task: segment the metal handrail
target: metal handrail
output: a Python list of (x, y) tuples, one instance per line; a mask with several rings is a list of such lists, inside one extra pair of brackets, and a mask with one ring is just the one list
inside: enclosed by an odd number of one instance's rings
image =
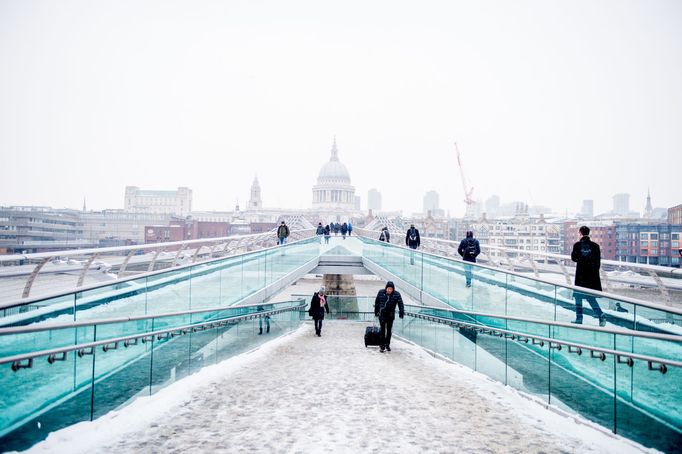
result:
[[(672, 276), (678, 276), (682, 277), (682, 268), (677, 268), (655, 265), (626, 262), (611, 260), (601, 260), (601, 264), (639, 269), (649, 271), (655, 271), (662, 274), (669, 274)], [(567, 255), (536, 251), (524, 250), (510, 248), (506, 248), (498, 246), (485, 244), (481, 244), (481, 248), (487, 248), (507, 252), (528, 255), (533, 255), (564, 260), (571, 261), (571, 257)], [(432, 241), (438, 243), (444, 243), (452, 245), (456, 248), (459, 246), (459, 242), (445, 239), (428, 237), (421, 237), (425, 241)], [(353, 229), (362, 232), (362, 231), (371, 232), (378, 238), (380, 231), (374, 230), (367, 230), (362, 228)], [(399, 235), (403, 232), (392, 231), (391, 234)], [(395, 243), (389, 243), (392, 244), (401, 246), (401, 244)]]
[[(478, 263), (466, 262), (460, 258), (444, 256), (430, 252), (422, 251), (415, 251), (402, 245), (388, 243), (389, 246), (398, 248), (438, 258), (452, 261), (466, 265), (514, 276), (530, 281), (539, 282), (556, 287), (564, 288), (586, 294), (590, 294), (599, 297), (612, 299), (627, 303), (646, 307), (666, 312), (682, 315), (682, 308), (678, 308), (649, 302), (626, 296), (576, 286), (567, 284), (560, 284), (542, 278), (526, 276), (516, 272)], [(374, 242), (381, 245), (386, 245), (386, 243), (363, 235), (359, 235), (364, 239)], [(371, 260), (363, 256), (363, 260)]]
[[(81, 287), (76, 290), (65, 290), (35, 297), (24, 298), (7, 303), (0, 303), (0, 309), (6, 309), (30, 304), (67, 295), (85, 292), (91, 290), (127, 282), (158, 275), (180, 271), (187, 268), (215, 263), (244, 256), (273, 250), (302, 243), (310, 238), (304, 238), (284, 245), (278, 245), (256, 250), (228, 256), (229, 257), (220, 257), (203, 261), (198, 263), (190, 263), (178, 266), (168, 269), (163, 269), (134, 275), (122, 278)], [(301, 233), (306, 231), (297, 231)]]
[[(609, 334), (624, 335), (643, 338), (680, 342), (682, 343), (682, 335), (669, 334), (623, 329), (616, 329), (594, 326), (531, 318), (526, 318), (517, 316), (471, 311), (450, 307), (446, 308), (437, 306), (406, 304), (403, 306), (418, 309), (422, 309), (456, 313), (471, 316), (475, 316), (495, 318), (524, 322), (541, 324)], [(329, 298), (375, 299), (373, 295), (339, 295), (325, 294)], [(292, 294), (291, 297), (310, 298), (310, 295), (304, 294)]]
[[(144, 250), (191, 245), (211, 243), (217, 243), (236, 240), (252, 238), (256, 238), (260, 236), (271, 236), (274, 232), (264, 232), (253, 234), (235, 235), (224, 237), (198, 239), (159, 243), (154, 243), (138, 245), (123, 246), (83, 249), (79, 249), (49, 252), (25, 254), (0, 255), (0, 263), (5, 262), (23, 260), (33, 260), (54, 257), (61, 257), (85, 255), (97, 253), (101, 254), (105, 253), (138, 250)], [(298, 233), (311, 231), (312, 229), (290, 231), (290, 233)]]
[[(66, 359), (65, 353), (76, 351), (82, 356), (93, 352), (96, 347), (102, 346), (104, 352), (117, 348), (119, 343), (130, 341), (142, 338), (143, 343), (151, 337), (174, 333), (173, 336), (196, 332), (198, 327), (202, 330), (223, 326), (236, 321), (254, 319), (286, 312), (299, 311), (307, 304), (302, 302), (296, 306), (218, 319), (131, 335), (51, 349), (0, 358), (0, 364), (12, 363), (12, 369), (16, 371), (23, 368), (32, 368), (32, 359), (47, 356), (50, 363), (54, 363), (56, 354), (63, 354), (63, 359)], [(682, 367), (682, 362), (678, 361), (582, 344), (531, 334), (435, 316), (416, 313), (405, 311), (406, 315), (416, 318), (457, 327), (466, 327), (485, 334), (508, 338), (526, 343), (530, 340), (541, 347), (547, 342), (550, 348), (561, 350), (562, 345), (569, 347), (569, 352), (581, 355), (583, 350), (590, 351), (592, 356), (604, 361), (606, 354), (614, 356), (618, 362), (632, 367), (635, 359), (647, 362), (650, 370), (657, 370), (663, 374), (667, 373), (667, 366)], [(603, 355), (594, 356), (594, 351)], [(28, 360), (26, 365), (21, 363)]]
[(184, 311), (161, 313), (157, 314), (101, 319), (92, 319), (79, 321), (39, 324), (34, 324), (26, 326), (4, 327), (0, 327), (0, 336), (6, 335), (31, 333), (54, 330), (101, 325), (154, 319), (211, 312), (216, 312), (239, 309), (250, 308), (266, 305), (271, 305), (286, 304), (286, 301), (269, 303), (264, 302), (245, 305), (240, 305), (224, 306), (213, 308), (196, 309)]
[[(682, 362), (678, 361), (644, 355), (582, 344), (514, 331), (461, 321), (457, 321), (440, 317), (406, 312), (405, 314), (414, 318), (426, 320), (457, 327), (464, 327), (473, 329), (484, 334), (499, 336), (526, 343), (530, 340), (536, 345), (543, 347), (546, 341), (549, 347), (561, 350), (562, 345), (569, 347), (569, 352), (581, 355), (583, 350), (590, 351), (592, 356), (598, 358), (604, 361), (607, 354), (615, 357), (619, 363), (623, 363), (631, 367), (634, 365), (634, 360), (640, 360), (648, 363), (649, 370), (657, 370), (663, 374), (667, 373), (667, 366), (670, 366), (682, 368)], [(594, 356), (594, 352), (602, 353), (600, 355)], [(621, 358), (626, 358), (626, 361), (621, 361)], [(658, 364), (658, 368), (653, 366)]]
[[(623, 335), (642, 338), (680, 342), (682, 343), (682, 335), (678, 335), (621, 329), (616, 329), (555, 321), (498, 314), (464, 310), (451, 307), (447, 308), (425, 305), (404, 304), (405, 307), (455, 313), (470, 316), (486, 317), (547, 325), (602, 333), (607, 334)], [(327, 297), (342, 298), (364, 298), (373, 299), (375, 296), (367, 295), (333, 295), (327, 294)], [(298, 294), (293, 294), (292, 297), (309, 297), (308, 295)], [(2, 331), (0, 328), (0, 335)]]
[[(224, 318), (223, 319), (206, 321), (170, 328), (115, 338), (62, 347), (54, 349), (44, 350), (0, 358), (0, 364), (12, 363), (12, 368), (15, 372), (20, 369), (32, 367), (32, 361), (34, 358), (46, 356), (51, 364), (55, 361), (53, 355), (64, 354), (73, 351), (79, 351), (80, 356), (87, 353), (80, 354), (80, 352), (102, 346), (104, 352), (117, 348), (118, 343), (139, 339), (144, 343), (147, 339), (166, 334), (175, 333), (175, 335), (183, 335), (189, 332), (196, 332), (197, 328), (209, 327), (202, 330), (223, 326), (237, 321), (253, 319), (291, 311), (300, 311), (301, 305), (286, 308)], [(20, 364), (24, 360), (29, 360), (28, 364)], [(117, 346), (110, 348), (103, 348), (113, 344)]]
[(547, 321), (540, 319), (536, 319), (497, 314), (485, 313), (463, 310), (452, 308), (447, 309), (445, 308), (424, 305), (422, 306), (407, 304), (404, 306), (419, 309), (424, 309), (455, 313), (472, 316), (495, 318), (553, 326), (596, 332), (607, 334), (622, 335), (643, 338), (670, 341), (682, 343), (682, 335), (669, 334), (630, 330), (605, 328), (606, 327), (591, 326), (555, 321)]

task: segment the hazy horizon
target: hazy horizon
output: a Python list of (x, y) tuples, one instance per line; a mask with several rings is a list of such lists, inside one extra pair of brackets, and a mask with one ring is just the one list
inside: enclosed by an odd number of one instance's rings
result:
[(438, 191), (441, 208), (455, 217), (464, 215), (463, 191), (453, 145), (457, 141), (477, 201), (499, 194), (502, 203), (518, 201), (551, 207), (557, 213), (580, 211), (582, 199), (594, 199), (594, 214), (610, 211), (615, 193), (630, 193), (630, 210), (643, 212), (649, 187), (654, 207), (670, 207), (681, 203), (678, 179), (682, 163), (682, 1), (580, 1), (565, 3), (534, 1), (429, 2), (418, 7), (400, 2), (325, 4), (308, 0), (283, 4), (272, 1), (64, 1), (4, 0), (0, 4), (0, 156), (4, 172), (0, 184), (0, 205), (33, 205), (81, 208), (85, 196), (89, 209), (123, 208), (124, 186), (171, 190), (183, 185), (192, 189), (194, 210), (232, 211), (237, 201), (245, 207), (254, 175), (258, 174), (265, 208), (309, 208), (319, 168), (328, 160), (333, 136), (337, 137), (340, 159), (348, 169), (364, 210), (370, 187), (381, 191), (385, 211), (420, 212), (425, 192)]

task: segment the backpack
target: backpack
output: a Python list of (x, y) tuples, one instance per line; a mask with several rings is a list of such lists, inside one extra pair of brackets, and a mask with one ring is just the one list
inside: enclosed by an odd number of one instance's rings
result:
[(409, 236), (409, 240), (412, 242), (416, 242), (417, 240), (417, 232), (415, 228), (414, 232), (411, 232)]
[(474, 242), (472, 241), (468, 242), (465, 248), (464, 249), (464, 254), (466, 257), (470, 257), (472, 258), (476, 256), (476, 247)]
[(386, 241), (385, 231), (382, 230), (380, 236), (380, 241)]

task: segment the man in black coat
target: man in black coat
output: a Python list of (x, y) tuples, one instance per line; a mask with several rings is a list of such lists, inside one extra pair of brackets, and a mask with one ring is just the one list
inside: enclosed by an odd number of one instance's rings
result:
[[(467, 231), (465, 239), (462, 240), (458, 248), (458, 252), (464, 261), (475, 263), (477, 257), (480, 253), (480, 245), (478, 240), (473, 237), (473, 231)], [(469, 265), (465, 265), (466, 286), (471, 288), (472, 272), (472, 267)]]
[[(576, 262), (575, 285), (578, 286), (600, 291), (602, 290), (599, 271), (601, 258), (600, 249), (598, 244), (590, 240), (589, 235), (590, 230), (588, 226), (583, 226), (578, 230), (582, 236), (580, 240), (574, 244), (571, 255), (571, 259)], [(599, 319), (599, 326), (605, 326), (606, 322), (606, 317), (597, 302), (595, 296), (576, 291), (574, 291), (574, 296), (576, 308), (576, 319), (571, 323), (581, 324), (583, 320), (583, 309), (582, 300), (586, 299), (592, 308), (593, 312)]]
[(379, 317), (380, 324), (381, 338), (380, 351), (383, 352), (386, 350), (391, 351), (390, 344), (392, 332), (392, 327), (395, 316), (396, 305), (399, 311), (399, 318), (404, 318), (404, 306), (402, 298), (399, 292), (395, 291), (395, 287), (392, 281), (388, 281), (384, 289), (379, 291), (375, 300), (374, 310), (375, 316)]
[[(419, 230), (415, 228), (414, 224), (411, 224), (411, 228), (407, 230), (406, 235), (405, 241), (406, 245), (411, 249), (417, 249), (420, 245), (420, 237)], [(415, 261), (414, 260), (414, 254), (415, 253), (411, 252), (410, 257), (410, 264), (414, 265)]]
[(290, 235), (290, 231), (288, 226), (285, 223), (285, 221), (282, 221), (277, 231), (278, 245), (281, 245), (286, 244), (288, 236)]

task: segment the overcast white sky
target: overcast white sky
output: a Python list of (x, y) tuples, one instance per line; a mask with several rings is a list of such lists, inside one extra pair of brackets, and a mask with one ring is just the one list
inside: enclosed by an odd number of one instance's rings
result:
[(559, 212), (579, 210), (582, 198), (594, 198), (596, 212), (610, 210), (615, 192), (631, 193), (631, 208), (642, 212), (648, 186), (655, 206), (667, 207), (682, 203), (682, 1), (602, 1), (449, 1), (415, 2), (383, 1), (242, 1), (94, 0), (60, 1), (0, 0), (0, 205), (29, 204), (79, 208), (85, 195), (89, 209), (122, 208), (125, 184), (154, 189), (193, 188), (195, 210), (230, 210), (238, 199), (244, 206), (254, 174), (258, 174), (266, 207), (309, 207), (318, 170), (328, 158), (333, 134), (337, 136), (340, 155), (365, 206), (368, 188), (376, 187), (383, 193), (384, 209), (420, 210), (425, 191), (438, 190), (442, 207), (463, 216), (463, 194), (452, 143), (457, 141), (478, 200), (497, 194), (506, 202), (518, 200), (550, 206)]

